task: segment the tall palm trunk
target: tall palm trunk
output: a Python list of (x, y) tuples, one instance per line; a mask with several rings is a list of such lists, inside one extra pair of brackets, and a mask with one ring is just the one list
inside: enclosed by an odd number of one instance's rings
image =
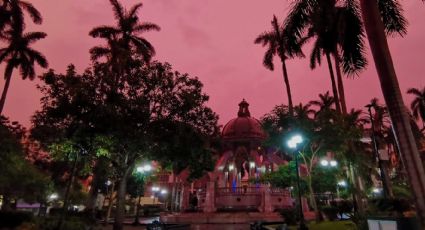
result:
[(281, 58), (282, 64), (283, 76), (286, 88), (287, 95), (288, 99), (288, 106), (290, 115), (293, 115), (293, 106), (291, 90), (288, 75), (285, 60), (283, 57), (282, 60)]
[(0, 101), (0, 114), (1, 116), (5, 103), (7, 94), (10, 84), (12, 75), (12, 71), (9, 72), (11, 73), (7, 73), (7, 75), (5, 77), (5, 83), (2, 94)]
[(125, 216), (125, 200), (127, 185), (127, 181), (130, 174), (132, 170), (132, 167), (128, 167), (124, 173), (120, 181), (119, 182), (117, 192), (117, 202), (114, 221), (113, 230), (123, 230), (123, 223)]
[(344, 87), (343, 82), (343, 78), (340, 65), (340, 58), (338, 54), (334, 54), (334, 60), (337, 78), (338, 92), (341, 105), (342, 112), (343, 114), (347, 114), (347, 108), (346, 104)]
[(340, 101), (339, 99), (338, 92), (335, 80), (335, 78), (332, 65), (331, 58), (329, 53), (326, 53), (326, 55), (329, 71), (332, 85), (332, 89), (334, 97), (334, 99), (336, 110), (339, 113), (341, 113)]
[(411, 188), (413, 193), (417, 215), (423, 227), (425, 227), (425, 175), (423, 166), (411, 127), (402, 97), (387, 41), (383, 23), (381, 19), (379, 8), (376, 0), (360, 0), (361, 6), (361, 10), (369, 43), (375, 63), (385, 101), (389, 112), (396, 137), (400, 150), (404, 166), (407, 172)]

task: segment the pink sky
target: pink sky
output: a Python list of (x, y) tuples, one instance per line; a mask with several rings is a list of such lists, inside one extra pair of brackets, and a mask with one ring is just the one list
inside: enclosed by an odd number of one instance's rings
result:
[[(272, 109), (274, 105), (287, 102), (281, 71), (278, 67), (274, 73), (262, 67), (263, 48), (252, 43), (258, 34), (270, 28), (270, 23), (273, 13), (282, 18), (287, 14), (289, 1), (281, 0), (253, 1), (255, 0), (146, 0), (140, 14), (142, 20), (153, 22), (161, 26), (161, 32), (150, 32), (145, 35), (156, 48), (157, 52), (155, 59), (170, 62), (176, 70), (198, 77), (204, 84), (204, 89), (210, 96), (209, 104), (220, 116), (221, 125), (236, 116), (237, 105), (244, 97), (250, 104), (251, 115), (258, 118)], [(104, 41), (89, 37), (88, 32), (95, 26), (114, 23), (111, 8), (108, 0), (30, 0), (43, 13), (44, 23), (40, 26), (35, 26), (28, 22), (28, 29), (32, 31), (43, 31), (49, 34), (47, 38), (37, 43), (35, 47), (46, 55), (52, 68), (59, 72), (63, 72), (69, 63), (74, 63), (80, 73), (90, 64), (88, 49)], [(390, 46), (402, 92), (411, 87), (422, 88), (425, 84), (423, 73), (425, 46), (425, 32), (424, 28), (425, 14), (425, 5), (419, 0), (403, 0), (402, 2), (409, 23), (408, 35), (403, 38), (398, 37), (390, 39)], [(327, 69), (325, 65), (313, 71), (309, 69), (308, 59), (288, 61), (288, 70), (295, 103), (305, 103), (330, 89), (330, 82)], [(36, 88), (37, 81), (22, 81), (17, 70), (14, 74), (4, 111), (13, 120), (18, 120), (28, 127), (30, 117), (39, 106), (39, 93)], [(345, 80), (347, 103), (349, 107), (362, 108), (373, 97), (383, 98), (373, 62), (369, 54), (369, 67), (356, 78)], [(129, 6), (141, 1), (129, 0), (121, 0), (125, 5)], [(412, 97), (404, 96), (406, 102), (410, 103)], [(2, 90), (4, 82), (1, 77), (0, 84)], [(3, 75), (3, 66), (0, 66), (0, 74)], [(305, 53), (309, 55), (309, 49), (305, 49)], [(44, 72), (38, 69), (37, 74)]]

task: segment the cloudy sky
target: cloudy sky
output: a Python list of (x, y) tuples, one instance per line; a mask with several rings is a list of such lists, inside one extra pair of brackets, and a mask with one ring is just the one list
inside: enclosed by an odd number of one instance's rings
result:
[[(270, 23), (273, 13), (283, 19), (287, 13), (290, 1), (282, 0), (146, 0), (140, 14), (142, 20), (156, 23), (163, 29), (159, 32), (150, 32), (145, 35), (157, 49), (157, 60), (170, 62), (176, 70), (198, 77), (204, 84), (204, 89), (210, 96), (209, 104), (220, 116), (220, 123), (224, 124), (230, 119), (236, 116), (237, 105), (244, 97), (250, 104), (251, 114), (258, 118), (272, 109), (274, 105), (283, 103), (287, 100), (280, 68), (273, 73), (262, 66), (263, 48), (252, 43), (258, 34), (270, 28)], [(63, 72), (68, 64), (74, 63), (80, 73), (90, 64), (88, 49), (104, 41), (89, 37), (88, 32), (95, 26), (114, 23), (111, 8), (108, 0), (30, 0), (43, 13), (44, 23), (40, 26), (35, 26), (28, 22), (27, 30), (47, 32), (48, 37), (37, 43), (35, 47), (46, 55), (52, 68), (59, 72)], [(421, 88), (425, 86), (424, 62), (425, 44), (425, 4), (418, 0), (401, 0), (409, 23), (407, 36), (390, 38), (390, 46), (402, 92), (411, 87)], [(287, 65), (293, 93), (294, 103), (305, 102), (316, 98), (318, 94), (330, 90), (330, 79), (325, 65), (313, 71), (309, 69), (307, 58), (303, 60), (290, 60)], [(28, 126), (30, 117), (39, 106), (40, 95), (36, 88), (37, 81), (22, 81), (17, 70), (15, 71), (4, 110), (5, 115)], [(370, 62), (368, 68), (357, 77), (345, 80), (347, 101), (348, 107), (362, 108), (373, 97), (382, 98), (378, 80), (373, 61), (368, 53)], [(132, 0), (120, 0), (128, 7), (140, 1)], [(411, 97), (404, 95), (405, 103), (410, 103)], [(3, 77), (0, 81), (1, 90), (4, 84)], [(0, 66), (0, 74), (3, 75), (3, 66)], [(38, 69), (37, 73), (41, 74), (43, 70)], [(307, 46), (305, 53), (310, 51)]]

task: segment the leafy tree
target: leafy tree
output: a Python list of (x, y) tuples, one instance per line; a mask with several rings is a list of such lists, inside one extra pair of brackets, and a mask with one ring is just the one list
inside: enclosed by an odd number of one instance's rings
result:
[(41, 173), (35, 166), (25, 159), (25, 150), (21, 142), (23, 139), (25, 134), (25, 130), (18, 122), (10, 122), (5, 116), (0, 116), (0, 166), (1, 170), (0, 179), (0, 193), (3, 197), (3, 204), (2, 209), (6, 210), (11, 208), (11, 200), (23, 199), (28, 202), (46, 202), (47, 194), (49, 191), (49, 183), (46, 176)]
[[(144, 64), (144, 60), (136, 57), (132, 62), (130, 74), (125, 73), (121, 79), (123, 88), (111, 95), (111, 82), (103, 79), (110, 79), (111, 73), (106, 65), (95, 63), (91, 70), (87, 70), (83, 75), (78, 75), (69, 69), (65, 75), (48, 72), (42, 78), (45, 84), (40, 88), (44, 96), (42, 100), (42, 110), (36, 113), (34, 120), (35, 127), (41, 132), (41, 136), (47, 134), (49, 140), (53, 143), (61, 139), (68, 140), (83, 146), (90, 146), (89, 155), (95, 157), (104, 156), (112, 166), (112, 170), (117, 179), (117, 207), (115, 228), (120, 230), (122, 222), (127, 181), (134, 169), (135, 164), (141, 159), (150, 159), (162, 162), (179, 162), (179, 167), (197, 166), (209, 158), (200, 155), (208, 152), (208, 136), (217, 133), (217, 117), (211, 109), (205, 106), (208, 96), (202, 92), (202, 84), (196, 79), (172, 70), (171, 65), (154, 62), (148, 66)], [(177, 158), (174, 154), (182, 157)], [(189, 139), (190, 137), (199, 139)]]
[(269, 46), (264, 56), (263, 65), (268, 69), (274, 71), (273, 57), (277, 55), (280, 59), (282, 66), (283, 75), (288, 99), (288, 105), (291, 115), (293, 111), (293, 106), (291, 90), (287, 71), (286, 62), (287, 59), (295, 57), (304, 57), (304, 54), (302, 53), (300, 41), (299, 41), (294, 37), (290, 37), (287, 31), (283, 26), (279, 24), (277, 17), (273, 14), (272, 26), (272, 30), (263, 33), (258, 36), (255, 40), (255, 44), (260, 44), (263, 46)]

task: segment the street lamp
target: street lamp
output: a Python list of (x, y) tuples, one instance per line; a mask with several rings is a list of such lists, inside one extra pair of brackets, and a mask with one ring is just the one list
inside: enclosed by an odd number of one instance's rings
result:
[(140, 192), (141, 188), (140, 189), (141, 184), (144, 184), (144, 177), (143, 179), (144, 174), (150, 172), (152, 169), (153, 168), (149, 165), (145, 165), (143, 166), (139, 166), (136, 168), (136, 172), (141, 174), (141, 183), (138, 183), (137, 188), (138, 201), (136, 207), (136, 212), (135, 219), (133, 224), (136, 225), (140, 224), (139, 223), (139, 208), (141, 200), (141, 196)]
[(331, 161), (324, 159), (323, 158), (320, 162), (320, 164), (324, 167), (337, 167), (338, 163), (336, 160), (329, 160)]
[(295, 150), (294, 151), (293, 153), (296, 165), (297, 184), (298, 190), (298, 195), (299, 211), (300, 221), (299, 226), (299, 230), (308, 230), (308, 228), (305, 223), (303, 211), (302, 207), (301, 194), (300, 182), (299, 171), (298, 161), (296, 153), (297, 149), (297, 145), (302, 143), (303, 141), (303, 139), (301, 135), (294, 135), (287, 143), (288, 147)]

